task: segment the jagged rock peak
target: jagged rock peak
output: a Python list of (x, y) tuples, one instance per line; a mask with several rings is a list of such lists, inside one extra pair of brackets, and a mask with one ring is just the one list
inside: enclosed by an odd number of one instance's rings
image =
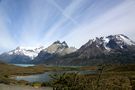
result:
[(67, 43), (65, 41), (61, 42), (58, 40), (56, 41), (51, 45), (56, 45), (54, 44), (59, 45), (66, 47), (68, 47)]
[(92, 44), (94, 42), (98, 44), (109, 43), (110, 41), (114, 41), (118, 44), (122, 43), (128, 45), (135, 45), (135, 42), (130, 39), (130, 38), (123, 34), (117, 34), (115, 35), (111, 35), (104, 37), (97, 37), (94, 39), (90, 39), (87, 44)]
[(53, 43), (54, 44), (60, 44), (62, 43), (58, 40)]
[(135, 47), (135, 42), (130, 39), (130, 38), (123, 34), (118, 34), (114, 35), (110, 35), (105, 37), (97, 37), (94, 39), (90, 39), (86, 44), (82, 46), (81, 51), (83, 51), (83, 49), (93, 47), (101, 48), (100, 49), (109, 51), (113, 49), (113, 50), (116, 49), (120, 49), (118, 50), (123, 49), (127, 49), (128, 46), (133, 46), (134, 45)]
[(77, 49), (72, 47), (68, 47), (67, 43), (65, 41), (61, 42), (57, 40), (58, 41), (56, 41), (48, 47), (42, 51), (44, 52), (47, 53), (45, 52), (52, 54), (56, 54), (63, 55), (71, 53), (76, 51)]
[(16, 46), (16, 50), (20, 50), (22, 48), (18, 46), (17, 48)]

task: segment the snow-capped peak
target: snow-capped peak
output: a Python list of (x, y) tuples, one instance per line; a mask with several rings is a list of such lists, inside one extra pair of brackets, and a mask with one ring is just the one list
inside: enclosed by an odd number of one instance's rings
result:
[(33, 49), (27, 49), (24, 47), (18, 47), (15, 49), (11, 51), (7, 52), (7, 54), (12, 55), (24, 55), (30, 57), (32, 59), (33, 59), (37, 56), (40, 51), (44, 49), (43, 45), (42, 47), (37, 48)]
[(128, 46), (135, 45), (135, 42), (134, 42), (126, 36), (122, 34), (119, 34), (115, 35), (110, 35), (106, 37), (101, 37), (99, 38), (97, 37), (94, 39), (89, 40), (88, 43), (85, 44), (85, 47), (87, 47), (93, 44), (97, 45), (95, 46), (99, 48), (100, 48), (100, 45), (103, 49), (103, 46), (106, 50), (110, 51), (112, 49), (117, 48), (121, 48), (122, 49), (126, 47), (124, 46)]
[[(135, 42), (134, 42), (126, 36), (122, 34), (119, 34), (115, 35), (111, 35), (105, 38), (109, 38), (107, 39), (115, 41), (118, 45), (135, 45)], [(122, 47), (123, 46), (121, 46), (121, 47)]]

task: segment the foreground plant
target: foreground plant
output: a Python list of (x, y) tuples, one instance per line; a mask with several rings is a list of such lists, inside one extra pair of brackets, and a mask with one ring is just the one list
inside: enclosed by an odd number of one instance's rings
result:
[(83, 75), (79, 75), (78, 73), (66, 73), (59, 75), (60, 74), (56, 74), (51, 76), (53, 78), (52, 85), (54, 89), (55, 90), (91, 90), (89, 89), (93, 90), (92, 87), (92, 80), (87, 77)]
[(53, 79), (51, 83), (51, 87), (52, 86), (54, 90), (134, 90), (134, 79), (130, 80), (129, 77), (120, 75), (113, 75), (103, 74), (102, 77), (97, 74), (95, 75), (81, 75), (77, 73), (65, 73), (63, 74), (59, 74), (51, 75), (52, 79)]

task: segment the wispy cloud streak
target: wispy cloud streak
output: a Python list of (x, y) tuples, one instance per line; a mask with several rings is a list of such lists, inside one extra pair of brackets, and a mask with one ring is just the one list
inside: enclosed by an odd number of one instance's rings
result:
[(60, 28), (64, 26), (64, 22), (65, 24), (68, 20), (69, 21), (76, 25), (78, 24), (72, 17), (72, 15), (78, 7), (79, 5), (82, 1), (83, 0), (73, 0), (75, 1), (71, 2), (72, 3), (63, 10), (61, 6), (60, 8), (59, 4), (58, 6), (55, 1), (50, 2), (57, 8), (58, 8), (58, 9), (62, 14), (63, 16), (58, 20), (60, 21), (54, 22), (56, 23), (52, 26), (53, 27), (49, 29), (48, 32), (44, 38), (45, 40), (49, 40), (49, 37), (50, 39), (53, 35), (53, 38), (57, 38), (55, 37), (56, 31), (57, 33), (60, 29)]
[[(94, 22), (90, 23), (92, 22), (82, 24), (80, 27), (75, 27), (69, 35), (62, 39), (67, 40), (68, 40), (70, 44), (72, 45), (75, 44), (75, 46), (80, 47), (80, 45), (84, 44), (86, 42), (91, 38), (94, 38), (96, 36), (103, 36), (111, 34), (117, 34), (121, 33), (131, 36), (132, 32), (133, 33), (135, 34), (135, 29), (134, 31), (135, 27), (134, 25), (135, 21), (135, 18), (133, 18), (135, 15), (135, 1), (131, 0), (131, 1), (126, 0), (128, 1), (126, 1), (115, 7), (111, 9), (107, 12), (102, 15), (94, 20)], [(80, 36), (84, 36), (85, 37), (80, 37)], [(70, 39), (72, 40), (69, 41), (69, 39)]]

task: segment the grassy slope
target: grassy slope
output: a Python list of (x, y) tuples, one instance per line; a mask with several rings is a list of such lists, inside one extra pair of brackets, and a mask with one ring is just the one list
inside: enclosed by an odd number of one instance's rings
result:
[[(123, 65), (105, 65), (105, 67), (102, 74), (101, 75), (100, 79), (99, 80), (99, 89), (110, 90), (115, 90), (113, 89), (122, 90), (135, 90), (135, 64), (127, 64)], [(96, 79), (98, 77), (97, 75)]]

